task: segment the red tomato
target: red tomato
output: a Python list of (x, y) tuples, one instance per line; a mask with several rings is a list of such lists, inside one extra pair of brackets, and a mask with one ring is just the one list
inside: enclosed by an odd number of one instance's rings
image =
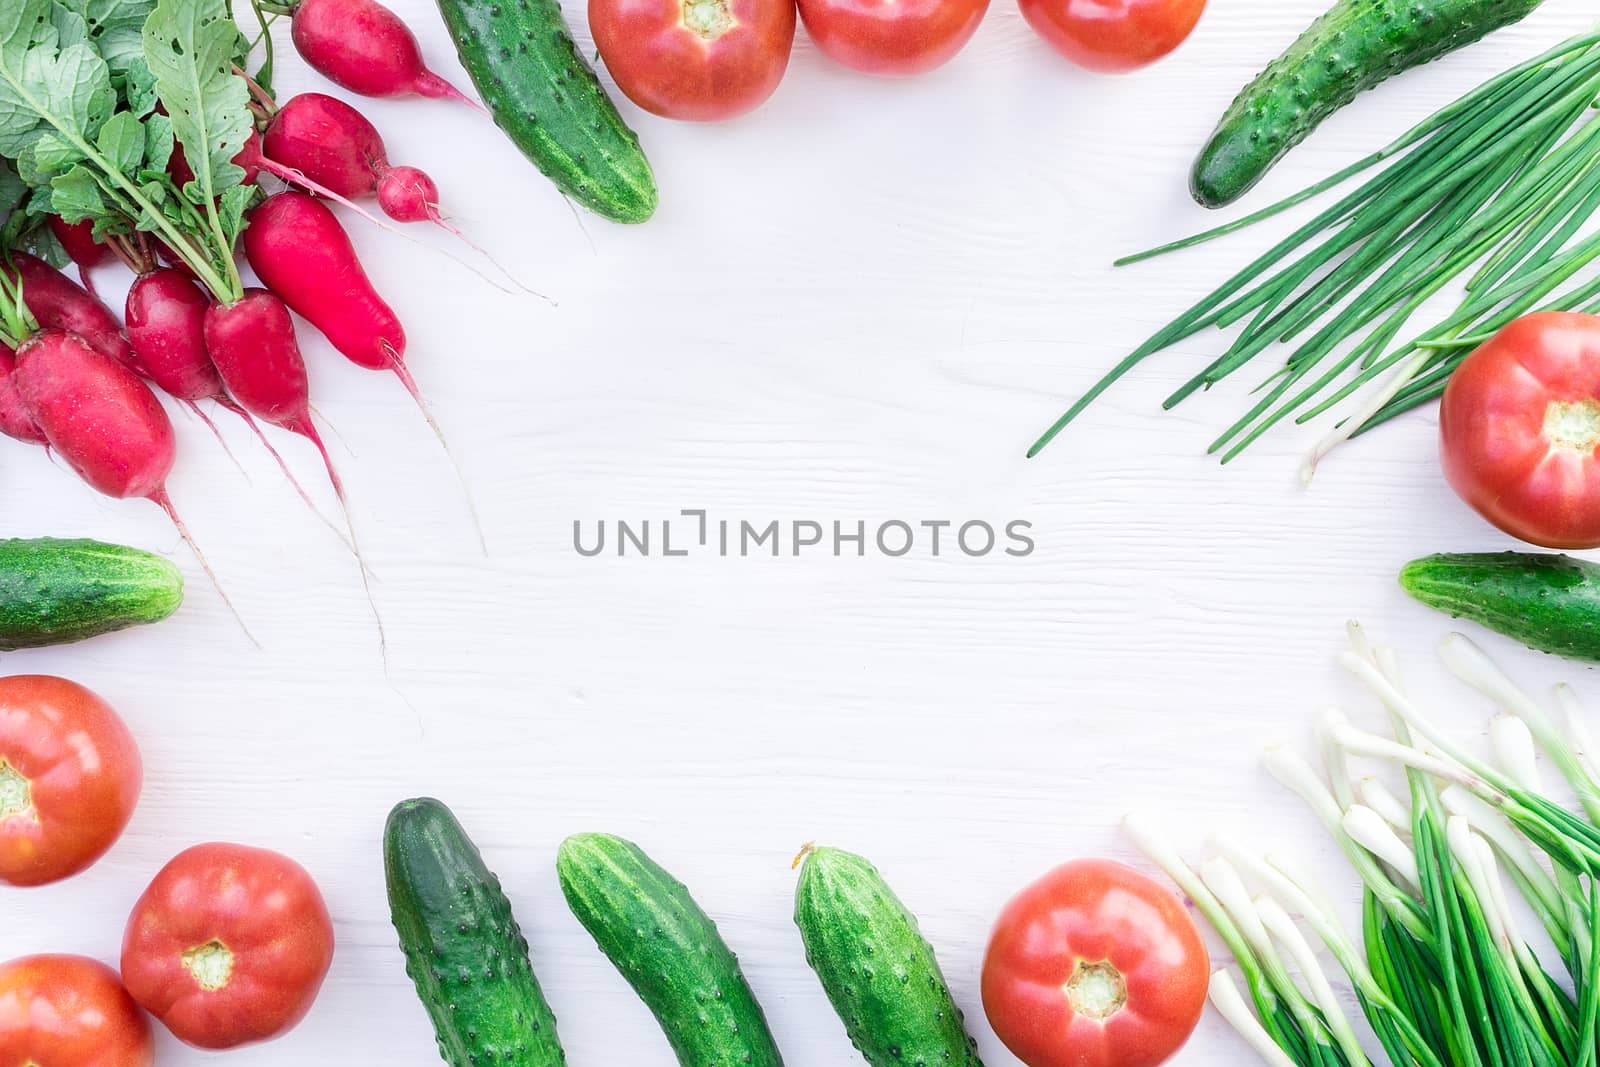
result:
[(1153, 1067), (1171, 1057), (1187, 1040), (1200, 1019), (1209, 985), (1209, 958), (1199, 932), (1181, 902), (1154, 881), (1119, 863), (1093, 859), (1068, 862), (1021, 891), (1000, 914), (987, 951), (981, 981), (983, 1006), (994, 1029), (1006, 1046), (1030, 1067)]
[(1515, 320), (1461, 362), (1446, 386), (1440, 412), (1441, 456), (1446, 477), (1461, 498), (1497, 527), (1524, 541), (1549, 548), (1580, 549), (1600, 547), (1600, 351), (1600, 316), (1546, 311)]
[(201, 1048), (222, 1049), (281, 1036), (306, 1016), (330, 967), (335, 937), (325, 902), (309, 874), (295, 862), (276, 852), (229, 844), (197, 845), (179, 854), (161, 870), (135, 906), (125, 933), (121, 961), (122, 976), (134, 998), (168, 1027), (182, 1041)]
[(89, 958), (67, 955), (39, 955), (21, 958), (0, 965), (0, 1065), (7, 1067), (150, 1067), (154, 1058), (154, 1041), (148, 1021), (110, 968)]
[(22, 675), (0, 678), (0, 880), (16, 886), (37, 886), (69, 877), (87, 868), (113, 845), (131, 818), (142, 785), (142, 763), (135, 742), (121, 719), (103, 699), (78, 684), (52, 676)]
[(1123, 72), (1147, 65), (1169, 54), (1188, 37), (1202, 14), (1206, 0), (1019, 0), (1020, 9), (1032, 28), (1066, 58), (1087, 69), (1106, 72)]
[(987, 10), (989, 0), (799, 0), (799, 11), (808, 32), (822, 52), (839, 63), (865, 73), (888, 76), (909, 76), (936, 69), (957, 54), (973, 35)]
[(773, 93), (787, 69), (797, 22), (793, 0), (589, 0), (589, 20), (595, 42), (611, 74), (625, 94), (643, 109), (668, 118), (703, 121), (725, 120), (755, 109)]

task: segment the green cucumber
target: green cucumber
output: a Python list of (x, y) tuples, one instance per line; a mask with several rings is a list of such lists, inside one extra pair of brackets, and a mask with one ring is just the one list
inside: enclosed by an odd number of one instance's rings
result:
[(868, 860), (843, 850), (807, 846), (796, 863), (803, 862), (796, 891), (794, 918), (805, 946), (806, 956), (856, 1048), (873, 1067), (931, 1067), (940, 1063), (982, 1067), (975, 1040), (966, 1032), (961, 1011), (954, 1003), (931, 946), (921, 934), (916, 920)]
[(528, 947), (497, 878), (487, 869), (478, 850), (449, 809), (436, 799), (426, 798), (404, 801), (392, 810), (384, 832), (384, 859), (391, 914), (406, 960), (406, 968), (433, 1024), (442, 1058), (453, 1067), (559, 1067), (565, 1060), (554, 1017), (532, 970)]
[(0, 540), (0, 651), (68, 643), (167, 618), (178, 608), (183, 598), (183, 577), (175, 565), (163, 557), (132, 548), (83, 539)]
[(1201, 205), (1212, 208), (1228, 204), (1252, 188), (1278, 160), (1311, 133), (1326, 118), (1365, 91), (1396, 74), (1449, 53), (1528, 15), (1542, 0), (1340, 0), (1249, 84), (1231, 104), (1192, 168), (1190, 188)]
[(589, 64), (577, 50), (557, 0), (437, 0), (462, 63), (499, 126), (531, 161), (569, 197), (605, 217), (621, 223), (641, 223), (652, 217), (658, 199), (653, 173), (639, 146), (637, 135), (626, 125)]
[(572, 911), (658, 1020), (682, 1067), (781, 1067), (782, 1060), (762, 1010), (731, 951), (713, 923), (681, 884), (633, 843), (605, 834), (578, 834), (561, 844), (557, 864), (560, 884)]
[(1412, 561), (1403, 568), (1398, 579), (1405, 591), (1422, 603), (1456, 617), (1463, 617), (1517, 640), (1531, 648), (1577, 660), (1600, 663), (1600, 565), (1563, 555), (1506, 552), (1477, 554), (1439, 554)]

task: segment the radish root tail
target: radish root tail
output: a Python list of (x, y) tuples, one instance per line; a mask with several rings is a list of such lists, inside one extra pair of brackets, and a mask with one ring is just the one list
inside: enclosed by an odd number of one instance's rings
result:
[(343, 484), (326, 446), (311, 417), (307, 414), (282, 427), (306, 438), (315, 446), (322, 458), (331, 483), (345, 518), (366, 597), (377, 627), (380, 653), (386, 674), (388, 670), (387, 638), (382, 618), (372, 592), (371, 575), (360, 548)]
[(202, 422), (210, 431), (216, 439), (225, 454), (248, 484), (253, 484), (249, 474), (230, 447), (213, 420), (199, 407), (197, 402), (193, 400), (186, 400), (182, 402), (194, 416)]
[(272, 444), (257, 421), (244, 409), (229, 398), (220, 397), (215, 400), (220, 406), (243, 419), (275, 462), (290, 485), (311, 512), (327, 527), (346, 549), (354, 553), (354, 546), (348, 537), (316, 504), (303, 485), (295, 476), (280, 453)]
[(471, 239), (464, 231), (447, 220), (438, 203), (428, 202), (426, 207), (430, 221), (454, 237), (488, 263), (516, 288), (527, 294), (544, 301), (552, 307), (557, 306), (557, 302), (547, 294), (535, 289), (523, 282), (484, 248)]
[(487, 543), (476, 504), (463, 468), (408, 368), (393, 347), (385, 340), (379, 341), (393, 371), (411, 396), (425, 420), (435, 435), (453, 468), (461, 488), (482, 554), (488, 555)]
[(164, 488), (148, 498), (164, 511), (180, 536), (189, 548), (222, 601), (249, 641), (259, 650), (263, 647), (252, 632), (226, 592), (213, 568), (177, 512)]

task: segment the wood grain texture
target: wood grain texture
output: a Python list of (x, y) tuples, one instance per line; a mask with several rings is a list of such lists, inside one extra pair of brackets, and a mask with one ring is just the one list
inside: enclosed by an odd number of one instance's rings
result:
[[(1077, 389), (1281, 229), (1115, 272), (1111, 258), (1212, 223), (1184, 192), (1189, 158), (1236, 89), (1320, 11), (1324, 0), (1215, 0), (1191, 42), (1167, 62), (1130, 78), (1091, 77), (1059, 62), (1000, 0), (969, 48), (944, 70), (909, 83), (874, 82), (828, 65), (802, 36), (788, 80), (757, 115), (719, 127), (673, 125), (624, 107), (654, 161), (663, 195), (658, 219), (636, 230), (578, 219), (486, 120), (442, 102), (363, 102), (399, 162), (430, 169), (456, 222), (556, 305), (494, 291), (447, 259), (365, 226), (352, 227), (374, 277), (407, 319), (411, 364), (466, 468), (491, 549), (480, 556), (450, 467), (396, 381), (351, 367), (304, 330), (318, 412), (331, 425), (388, 638), (386, 667), (353, 560), (303, 508), (241, 426), (220, 416), (248, 483), (193, 420), (178, 415), (181, 455), (171, 492), (264, 647), (247, 644), (153, 505), (100, 499), (34, 450), (0, 448), (0, 535), (90, 535), (169, 551), (190, 576), (190, 602), (171, 623), (74, 647), (4, 656), (4, 670), (65, 673), (112, 699), (141, 738), (149, 784), (127, 837), (102, 864), (65, 886), (3, 894), (3, 954), (60, 949), (114, 960), (127, 910), (156, 868), (189, 843), (223, 838), (290, 851), (320, 879), (336, 917), (340, 948), (325, 995), (306, 1024), (279, 1044), (229, 1055), (231, 1065), (437, 1062), (386, 916), (377, 838), (392, 802), (428, 792), (452, 804), (513, 897), (575, 1067), (614, 1061), (665, 1067), (672, 1058), (654, 1023), (562, 905), (552, 862), (564, 834), (594, 828), (632, 836), (692, 887), (741, 957), (791, 1064), (837, 1067), (859, 1062), (809, 970), (791, 920), (794, 849), (811, 838), (869, 855), (920, 917), (991, 1064), (1009, 1064), (977, 1005), (977, 969), (991, 917), (1020, 884), (1073, 854), (1130, 855), (1115, 826), (1130, 809), (1165, 815), (1192, 855), (1210, 828), (1248, 830), (1304, 854), (1354, 903), (1353, 883), (1303, 812), (1258, 769), (1264, 743), (1306, 740), (1316, 707), (1355, 696), (1330, 659), (1350, 615), (1406, 651), (1422, 686), (1441, 685), (1429, 650), (1448, 624), (1402, 598), (1393, 577), (1403, 560), (1430, 551), (1504, 547), (1442, 484), (1428, 413), (1352, 444), (1302, 490), (1295, 468), (1320, 429), (1277, 432), (1224, 471), (1201, 454), (1256, 378), (1246, 376), (1164, 415), (1158, 401), (1218, 346), (1203, 335), (1148, 363), (1034, 462), (1021, 453)], [(738, 520), (1029, 519), (1039, 546), (1030, 558), (578, 558), (571, 522), (671, 516), (684, 507)], [(1291, 155), (1244, 205), (1256, 207), (1353, 159), (1491, 74), (1590, 24), (1590, 4), (1551, 0), (1523, 25), (1364, 97)], [(1243, 1047), (1210, 1015), (1178, 1063), (1217, 1067), (1249, 1062)], [(427, 0), (395, 0), (441, 73), (462, 78)], [(1539, 683), (1588, 673), (1489, 639), (1518, 675)], [(294, 467), (330, 509), (310, 447), (281, 439)], [(283, 44), (281, 88), (327, 90)], [(163, 1037), (163, 1065), (210, 1062)], [(1487, 709), (1458, 699), (1450, 710), (1475, 734)]]

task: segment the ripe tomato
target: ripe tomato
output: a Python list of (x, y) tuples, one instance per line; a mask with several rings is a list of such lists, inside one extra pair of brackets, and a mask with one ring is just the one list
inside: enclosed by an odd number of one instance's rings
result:
[(179, 854), (160, 871), (135, 906), (126, 929), (121, 958), (122, 976), (134, 998), (186, 1043), (200, 1048), (223, 1049), (280, 1036), (295, 1026), (308, 1013), (331, 964), (335, 935), (323, 898), (308, 872), (287, 857), (267, 850), (218, 843), (197, 845)]
[(589, 0), (589, 20), (595, 42), (611, 74), (625, 94), (643, 109), (668, 118), (703, 121), (725, 120), (755, 109), (773, 93), (787, 69), (797, 20), (793, 0)]
[(1169, 54), (1188, 37), (1202, 14), (1206, 0), (1019, 0), (1020, 9), (1032, 28), (1066, 58), (1087, 69), (1106, 72), (1123, 72), (1147, 65)]
[(821, 51), (843, 65), (864, 73), (888, 76), (910, 76), (935, 69), (954, 57), (972, 37), (988, 8), (989, 0), (799, 0), (799, 10), (808, 32)]
[(0, 966), (0, 1064), (10, 1067), (35, 1064), (44, 1067), (150, 1067), (154, 1058), (154, 1043), (149, 1022), (110, 968), (86, 957), (66, 955), (39, 955), (16, 959)]
[(1441, 457), (1446, 477), (1461, 498), (1497, 527), (1518, 538), (1543, 547), (1577, 549), (1600, 547), (1600, 357), (1600, 317), (1573, 313), (1545, 312), (1518, 318), (1463, 360), (1446, 385), (1440, 412)]
[(1201, 1017), (1209, 985), (1209, 958), (1199, 932), (1180, 901), (1152, 880), (1120, 863), (1090, 859), (1065, 863), (1022, 891), (1001, 911), (987, 951), (981, 979), (982, 1002), (993, 1028), (1007, 1047), (1030, 1067), (1152, 1067), (1167, 1060), (1185, 1043)]
[(121, 719), (103, 699), (76, 683), (52, 676), (22, 675), (0, 678), (0, 880), (16, 886), (36, 886), (66, 878), (87, 868), (112, 846), (131, 818), (142, 785), (142, 763), (135, 742)]

